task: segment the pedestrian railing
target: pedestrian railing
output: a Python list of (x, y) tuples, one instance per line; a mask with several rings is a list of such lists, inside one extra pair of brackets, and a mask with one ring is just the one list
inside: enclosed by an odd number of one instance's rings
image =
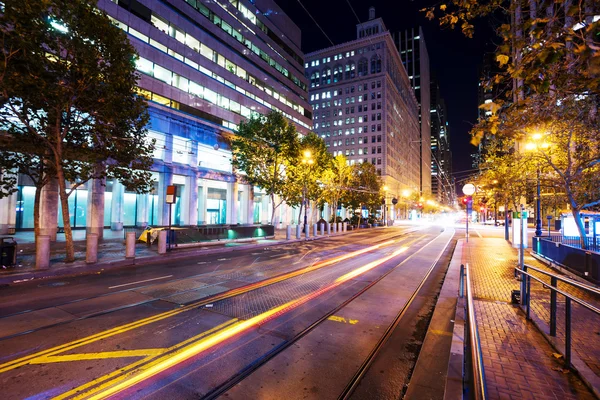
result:
[(483, 400), (487, 398), (487, 388), (485, 378), (485, 373), (480, 339), (476, 321), (476, 316), (472, 294), (469, 268), (468, 264), (463, 264), (460, 270), (460, 297), (466, 296), (466, 307), (467, 321), (469, 333), (469, 340), (471, 360), (471, 368), (470, 381), (472, 382), (473, 394), (471, 397), (477, 400)]
[[(581, 241), (579, 236), (573, 236), (553, 235), (545, 236), (543, 235), (539, 237), (542, 240), (546, 240), (571, 246), (572, 247), (581, 248)], [(591, 235), (584, 237), (584, 239), (586, 245), (586, 249), (591, 251), (600, 252), (600, 235), (592, 236), (594, 235)]]
[[(550, 336), (556, 337), (557, 323), (557, 293), (565, 297), (565, 349), (564, 360), (566, 368), (571, 368), (572, 328), (572, 301), (584, 307), (600, 316), (600, 309), (585, 301), (562, 290), (557, 287), (559, 281), (585, 291), (600, 295), (600, 290), (592, 286), (587, 285), (568, 278), (551, 273), (525, 264), (523, 269), (515, 268), (516, 272), (521, 274), (521, 304), (525, 306), (527, 320), (530, 319), (531, 301), (531, 280), (539, 282), (546, 288), (550, 288)], [(550, 286), (541, 279), (531, 274), (529, 270), (548, 276), (551, 279)]]

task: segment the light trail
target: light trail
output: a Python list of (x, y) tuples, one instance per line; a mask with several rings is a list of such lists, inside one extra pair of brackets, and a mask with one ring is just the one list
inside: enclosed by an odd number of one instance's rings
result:
[[(369, 271), (406, 251), (409, 247), (402, 247), (389, 255), (381, 258), (343, 275), (327, 286), (319, 290), (279, 306), (245, 321), (237, 322), (211, 335), (200, 341), (182, 349), (177, 353), (164, 355), (146, 366), (140, 367), (137, 374), (133, 376), (129, 374), (122, 377), (120, 383), (108, 382), (84, 394), (82, 393), (76, 397), (96, 400), (104, 399), (119, 393), (163, 372), (223, 342), (256, 326), (293, 309), (335, 288), (348, 281)], [(76, 387), (73, 392), (77, 391)]]
[(108, 287), (108, 289), (112, 289), (122, 287), (133, 285), (140, 283), (142, 283), (159, 280), (169, 278), (173, 276), (174, 275), (169, 275), (167, 276), (166, 276), (155, 278), (145, 280), (134, 282), (124, 284)]
[(397, 242), (394, 239), (369, 247), (316, 263), (314, 265), (241, 287), (224, 292), (187, 305), (182, 307), (112, 328), (92, 335), (69, 342), (1, 364), (0, 365), (0, 374), (31, 363), (35, 360), (41, 357), (49, 357), (114, 336), (139, 328), (149, 324), (163, 320), (213, 302), (240, 295), (256, 289), (264, 287), (313, 271), (360, 255)]

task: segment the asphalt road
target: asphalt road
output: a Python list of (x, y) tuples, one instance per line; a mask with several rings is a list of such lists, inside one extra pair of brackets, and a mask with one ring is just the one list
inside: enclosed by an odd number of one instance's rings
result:
[[(3, 398), (149, 398), (164, 399), (216, 397), (243, 399), (310, 398), (318, 399), (337, 398), (342, 392), (359, 399), (365, 387), (378, 388), (385, 382), (394, 382), (392, 390), (381, 390), (381, 398), (397, 398), (398, 389), (406, 385), (415, 356), (406, 357), (402, 368), (395, 367), (381, 373), (386, 379), (372, 379), (371, 367), (392, 350), (384, 347), (404, 336), (406, 344), (415, 340), (415, 332), (422, 331), (430, 309), (447, 265), (444, 256), (452, 242), (454, 230), (428, 226), (409, 234), (406, 228), (395, 227), (360, 232), (321, 240), (274, 246), (260, 250), (232, 248), (230, 252), (204, 256), (189, 261), (127, 268), (95, 275), (20, 284), (0, 289), (0, 386)], [(379, 343), (390, 328), (390, 339)], [(356, 391), (347, 389), (352, 382), (356, 383)], [(366, 374), (357, 376), (362, 367)]]

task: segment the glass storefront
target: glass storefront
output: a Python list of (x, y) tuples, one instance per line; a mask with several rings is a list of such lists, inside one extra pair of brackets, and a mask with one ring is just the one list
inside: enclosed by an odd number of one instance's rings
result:
[(208, 194), (206, 202), (207, 218), (207, 224), (225, 224), (227, 215), (227, 202), (226, 200), (227, 190), (223, 189), (209, 188), (207, 190)]
[(34, 217), (33, 219), (34, 201), (36, 188), (32, 186), (19, 186), (18, 188), (16, 208), (16, 229), (34, 229)]

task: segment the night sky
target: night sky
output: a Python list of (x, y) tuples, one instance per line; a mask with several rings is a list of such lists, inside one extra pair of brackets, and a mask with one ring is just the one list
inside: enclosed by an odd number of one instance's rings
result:
[(478, 79), (484, 53), (494, 49), (490, 25), (487, 21), (482, 20), (475, 23), (476, 31), (473, 39), (465, 38), (459, 30), (441, 29), (438, 22), (427, 20), (419, 10), (430, 4), (430, 0), (275, 0), (283, 10), (298, 25), (302, 32), (302, 50), (307, 53), (331, 46), (331, 44), (302, 7), (303, 4), (335, 45), (356, 39), (355, 26), (358, 22), (348, 3), (349, 2), (362, 22), (367, 21), (369, 6), (375, 6), (377, 17), (382, 17), (389, 31), (394, 32), (411, 27), (422, 26), (429, 55), (432, 74), (436, 75), (440, 84), (442, 97), (445, 99), (450, 130), (451, 148), (453, 152), (453, 165), (454, 175), (458, 181), (465, 174), (458, 171), (471, 170), (471, 155), (476, 148), (469, 144), (470, 138), (468, 132), (477, 119), (478, 96), (477, 91)]

